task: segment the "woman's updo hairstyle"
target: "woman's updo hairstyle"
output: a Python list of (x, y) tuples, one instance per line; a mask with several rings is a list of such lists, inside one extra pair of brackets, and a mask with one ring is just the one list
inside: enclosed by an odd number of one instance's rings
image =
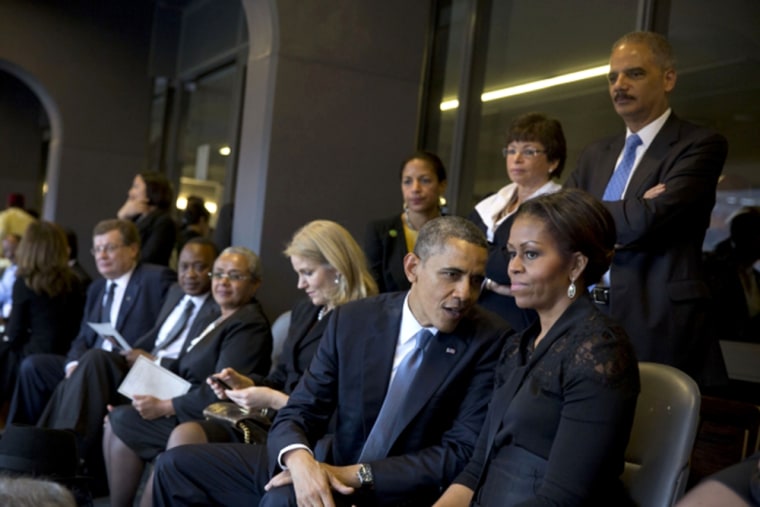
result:
[(613, 217), (600, 201), (584, 191), (577, 189), (564, 189), (554, 193), (542, 195), (524, 202), (519, 208), (515, 216), (516, 221), (522, 216), (530, 216), (543, 222), (547, 230), (556, 242), (560, 251), (569, 259), (573, 253), (579, 252), (588, 258), (588, 263), (581, 277), (584, 288), (599, 281), (604, 273), (608, 270), (613, 256), (616, 239), (616, 231)]

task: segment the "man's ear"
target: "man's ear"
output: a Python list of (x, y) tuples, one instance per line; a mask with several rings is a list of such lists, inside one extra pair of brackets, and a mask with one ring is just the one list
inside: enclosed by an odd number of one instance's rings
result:
[(417, 270), (420, 264), (421, 264), (421, 260), (412, 252), (406, 254), (403, 261), (405, 274), (410, 283), (412, 284), (416, 283), (417, 279)]

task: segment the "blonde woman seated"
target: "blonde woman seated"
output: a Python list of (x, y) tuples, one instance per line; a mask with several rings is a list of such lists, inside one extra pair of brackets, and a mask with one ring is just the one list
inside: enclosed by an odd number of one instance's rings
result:
[[(309, 223), (296, 232), (284, 252), (290, 260), (297, 277), (297, 286), (306, 293), (307, 298), (296, 303), (292, 310), (290, 325), (278, 367), (267, 376), (257, 375), (246, 376), (231, 368), (225, 368), (214, 375), (233, 388), (228, 390), (210, 379), (208, 383), (220, 399), (228, 399), (243, 407), (255, 410), (267, 409), (270, 417), (286, 403), (290, 394), (308, 367), (321, 339), (330, 312), (339, 305), (377, 293), (377, 287), (368, 269), (362, 250), (346, 229), (333, 221), (317, 220)], [(167, 448), (194, 443), (221, 442), (243, 442), (243, 433), (228, 424), (212, 421), (195, 421), (181, 424), (172, 432)], [(141, 505), (150, 505), (151, 490), (147, 488)]]

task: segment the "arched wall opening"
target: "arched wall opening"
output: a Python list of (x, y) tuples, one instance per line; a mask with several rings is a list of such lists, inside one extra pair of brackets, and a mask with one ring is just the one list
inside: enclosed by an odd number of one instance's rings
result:
[(41, 217), (47, 220), (54, 220), (58, 188), (62, 141), (63, 137), (63, 123), (59, 108), (50, 94), (35, 76), (19, 66), (0, 59), (0, 72), (4, 72), (19, 80), (35, 95), (46, 115), (49, 125), (49, 138), (47, 144), (46, 162), (43, 182), (44, 189), (41, 213)]

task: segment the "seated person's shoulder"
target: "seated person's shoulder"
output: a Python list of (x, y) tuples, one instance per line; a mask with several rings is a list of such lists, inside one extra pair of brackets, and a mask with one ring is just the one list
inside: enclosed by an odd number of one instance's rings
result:
[(173, 283), (177, 278), (176, 272), (172, 269), (166, 266), (149, 263), (139, 263), (137, 270), (141, 272), (142, 276), (149, 278), (167, 280)]
[(568, 368), (576, 373), (592, 379), (606, 385), (617, 385), (623, 383), (631, 383), (638, 384), (638, 362), (632, 344), (623, 328), (608, 316), (600, 312), (591, 316), (574, 329), (571, 340), (566, 344), (571, 348), (567, 356), (569, 363)]
[(489, 334), (497, 334), (507, 336), (515, 335), (515, 332), (506, 320), (499, 315), (476, 304), (471, 310), (468, 317), (473, 323), (477, 330)]

